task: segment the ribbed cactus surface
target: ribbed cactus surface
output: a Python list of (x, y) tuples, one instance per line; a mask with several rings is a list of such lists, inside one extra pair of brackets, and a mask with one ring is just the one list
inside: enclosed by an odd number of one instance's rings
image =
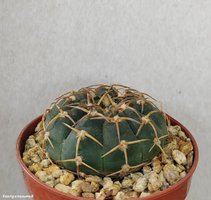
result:
[(96, 85), (83, 88), (77, 91), (72, 91), (65, 94), (58, 98), (45, 112), (42, 120), (45, 133), (45, 148), (52, 160), (59, 165), (64, 168), (77, 173), (82, 172), (88, 174), (94, 174), (102, 176), (120, 176), (139, 169), (144, 164), (150, 161), (162, 151), (162, 147), (166, 143), (167, 131), (166, 119), (165, 115), (155, 104), (155, 100), (146, 94), (125, 86), (117, 85)]

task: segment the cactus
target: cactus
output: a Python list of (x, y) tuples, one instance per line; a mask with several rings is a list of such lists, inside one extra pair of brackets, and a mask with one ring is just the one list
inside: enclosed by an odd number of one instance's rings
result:
[(151, 96), (128, 87), (115, 84), (117, 85), (98, 85), (86, 87), (76, 91), (71, 91), (57, 98), (45, 112), (42, 119), (43, 128), (45, 133), (45, 138), (44, 147), (52, 161), (56, 163), (61, 167), (79, 174), (82, 173), (103, 176), (123, 176), (133, 171), (140, 169), (144, 164), (148, 163), (164, 149), (161, 148), (165, 145), (167, 138), (167, 126), (165, 113), (156, 106), (156, 101)]

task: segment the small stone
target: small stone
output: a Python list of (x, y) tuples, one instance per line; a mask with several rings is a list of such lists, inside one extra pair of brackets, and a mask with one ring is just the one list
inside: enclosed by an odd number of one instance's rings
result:
[(170, 157), (171, 157), (173, 149), (174, 150), (179, 149), (179, 147), (178, 143), (176, 139), (172, 139), (174, 140), (172, 141), (171, 142), (167, 144), (168, 145), (163, 148), (163, 149), (167, 156)]
[(34, 137), (32, 137), (30, 136), (28, 140), (27, 138), (26, 145), (27, 149), (29, 149), (35, 146), (36, 144)]
[(47, 181), (55, 180), (53, 179), (55, 178), (51, 175), (47, 175)]
[(155, 159), (152, 161), (152, 165), (153, 171), (155, 171), (156, 173), (160, 173), (160, 171), (162, 170), (161, 161), (159, 159)]
[(69, 193), (70, 194), (74, 196), (81, 196), (81, 195), (77, 190), (70, 188)]
[(132, 173), (128, 176), (135, 182), (136, 181), (141, 177), (143, 177), (143, 174), (140, 172), (135, 172), (137, 173)]
[(143, 173), (146, 174), (151, 172), (152, 170), (150, 166), (146, 165), (144, 166), (143, 167)]
[(125, 193), (130, 191), (134, 191), (133, 190), (132, 188), (124, 188), (126, 189), (121, 188), (121, 191)]
[(147, 187), (148, 181), (146, 177), (140, 177), (133, 186), (133, 190), (137, 192), (143, 192)]
[(45, 159), (43, 160), (42, 160), (40, 164), (41, 164), (42, 167), (47, 168), (48, 167), (50, 163), (49, 159)]
[(138, 197), (146, 197), (152, 194), (149, 192), (142, 192), (140, 196)]
[(56, 189), (60, 191), (65, 193), (69, 193), (70, 189), (71, 189), (70, 186), (68, 186), (64, 185), (60, 183), (56, 185), (55, 188)]
[(98, 191), (100, 186), (99, 183), (95, 182), (91, 182), (92, 190), (92, 192), (97, 192)]
[(27, 154), (23, 156), (23, 162), (28, 166), (32, 165), (33, 163)]
[(55, 184), (61, 183), (60, 182), (60, 178), (56, 178), (54, 182), (55, 182)]
[(164, 154), (161, 155), (161, 160), (162, 164), (173, 164), (172, 154), (171, 156), (168, 156)]
[(55, 184), (53, 180), (49, 180), (51, 181), (47, 181), (46, 184), (51, 187), (54, 187)]
[(168, 132), (173, 135), (176, 136), (177, 136), (179, 131), (181, 131), (181, 128), (178, 126), (168, 126), (167, 129), (168, 127)]
[(31, 158), (31, 160), (35, 163), (39, 163), (41, 161), (39, 156), (36, 154), (34, 154)]
[(187, 138), (187, 137), (183, 131), (179, 131), (178, 134), (178, 135), (181, 139), (186, 140)]
[(114, 200), (121, 200), (125, 199), (125, 193), (121, 191), (119, 192), (118, 192), (116, 196), (115, 195)]
[(60, 176), (60, 182), (65, 185), (69, 185), (75, 178), (73, 174), (65, 171), (63, 175)]
[(183, 178), (188, 174), (184, 171), (180, 173), (180, 178)]
[(42, 169), (42, 168), (39, 163), (35, 163), (29, 166), (29, 170), (33, 172), (34, 173), (38, 172), (36, 171), (41, 171)]
[(169, 184), (166, 180), (164, 176), (164, 174), (162, 170), (159, 174), (159, 178), (162, 183), (161, 190), (163, 190), (169, 187)]
[(82, 197), (89, 198), (94, 198), (96, 196), (92, 193), (82, 193)]
[(128, 188), (133, 186), (134, 181), (131, 179), (127, 177), (125, 177), (122, 182), (121, 185), (122, 183), (122, 188)]
[(115, 181), (114, 184), (119, 185), (121, 188), (122, 186), (122, 185), (119, 181)]
[(43, 170), (45, 170), (47, 174), (51, 174), (55, 171), (60, 169), (57, 165), (53, 164), (51, 165), (49, 165), (49, 167), (45, 169)]
[(85, 180), (76, 180), (72, 182), (71, 187), (71, 188), (77, 192), (77, 193), (81, 193), (82, 191), (82, 185), (84, 181)]
[(164, 176), (168, 182), (172, 185), (174, 184), (179, 180), (180, 176), (178, 171), (177, 170), (176, 166), (172, 164), (166, 164), (163, 169), (164, 173)]
[(114, 184), (110, 185), (107, 185), (103, 187), (101, 191), (103, 191), (106, 196), (107, 197), (114, 196), (120, 191), (121, 187), (120, 188), (119, 184)]
[(102, 191), (95, 193), (95, 196), (96, 200), (105, 200), (106, 198), (106, 194)]
[(86, 182), (94, 182), (99, 183), (103, 180), (102, 179), (101, 177), (89, 175), (90, 176), (86, 176), (85, 179)]
[(119, 192), (121, 188), (119, 184), (113, 184), (111, 188), (112, 192), (111, 191), (112, 196), (114, 196)]
[(47, 173), (44, 171), (38, 171), (35, 173), (35, 177), (36, 176), (43, 182), (47, 182), (48, 181), (47, 178)]
[(62, 170), (58, 169), (54, 170), (52, 173), (53, 177), (58, 178), (63, 174)]
[(183, 155), (187, 155), (193, 150), (193, 146), (191, 142), (192, 141), (186, 141), (188, 142), (185, 142), (181, 145), (179, 149), (180, 149), (181, 152), (185, 154)]
[(177, 167), (177, 171), (180, 173), (184, 171), (185, 171), (185, 167), (182, 165), (177, 164), (176, 167)]
[(82, 192), (89, 193), (93, 192), (92, 191), (92, 187), (90, 183), (88, 182), (83, 182), (81, 185)]
[(125, 198), (138, 198), (139, 197), (138, 192), (134, 191), (129, 191), (125, 193)]
[(183, 164), (181, 165), (185, 165), (187, 162), (186, 156), (180, 151), (178, 150), (173, 150), (172, 155), (174, 160), (180, 165)]
[(193, 151), (191, 151), (187, 156), (187, 162), (186, 169), (188, 170), (192, 167), (193, 161)]
[(113, 182), (111, 178), (109, 177), (104, 177), (103, 180), (103, 184), (102, 182), (103, 188), (110, 188), (113, 184)]
[(155, 172), (151, 172), (149, 178), (148, 188), (150, 192), (152, 192), (159, 191), (162, 185), (162, 181), (160, 179), (159, 175)]

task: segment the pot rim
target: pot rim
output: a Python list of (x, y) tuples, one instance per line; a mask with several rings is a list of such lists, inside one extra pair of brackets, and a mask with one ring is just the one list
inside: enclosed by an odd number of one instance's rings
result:
[[(187, 181), (187, 180), (191, 178), (197, 166), (199, 158), (199, 150), (196, 141), (188, 129), (179, 122), (172, 117), (168, 115), (169, 118), (171, 123), (173, 122), (174, 125), (179, 125), (181, 128), (188, 136), (191, 140), (193, 145), (194, 157), (193, 165), (192, 166), (190, 170), (186, 175), (186, 176), (179, 181), (177, 183), (162, 191), (159, 191), (146, 197), (138, 198), (130, 198), (133, 199), (151, 200), (151, 198), (155, 198), (156, 199), (160, 197), (164, 196), (169, 193), (178, 188), (182, 187), (183, 183)], [(44, 183), (35, 176), (28, 168), (25, 164), (22, 159), (22, 156), (20, 150), (20, 143), (28, 127), (29, 127), (36, 121), (40, 121), (42, 117), (42, 115), (40, 115), (40, 116), (36, 118), (29, 123), (23, 128), (18, 137), (16, 143), (16, 156), (18, 161), (21, 166), (22, 170), (29, 175), (32, 179), (43, 187), (47, 190), (49, 190), (53, 193), (57, 193), (58, 195), (67, 197), (71, 198), (71, 197), (79, 200), (88, 199), (92, 199), (94, 198), (77, 197), (70, 194), (68, 194), (59, 191), (54, 188), (51, 187)]]

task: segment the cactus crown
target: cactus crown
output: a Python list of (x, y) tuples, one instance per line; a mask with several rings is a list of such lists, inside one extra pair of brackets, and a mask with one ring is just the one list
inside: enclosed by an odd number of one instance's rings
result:
[(117, 85), (96, 85), (83, 88), (77, 91), (71, 91), (57, 98), (45, 112), (42, 119), (45, 136), (45, 145), (44, 147), (53, 161), (66, 169), (78, 173), (82, 172), (88, 174), (94, 174), (104, 176), (117, 176), (124, 175), (132, 171), (138, 170), (143, 165), (150, 161), (162, 151), (162, 147), (166, 143), (167, 133), (166, 116), (155, 104), (156, 100), (146, 94), (125, 86)]

